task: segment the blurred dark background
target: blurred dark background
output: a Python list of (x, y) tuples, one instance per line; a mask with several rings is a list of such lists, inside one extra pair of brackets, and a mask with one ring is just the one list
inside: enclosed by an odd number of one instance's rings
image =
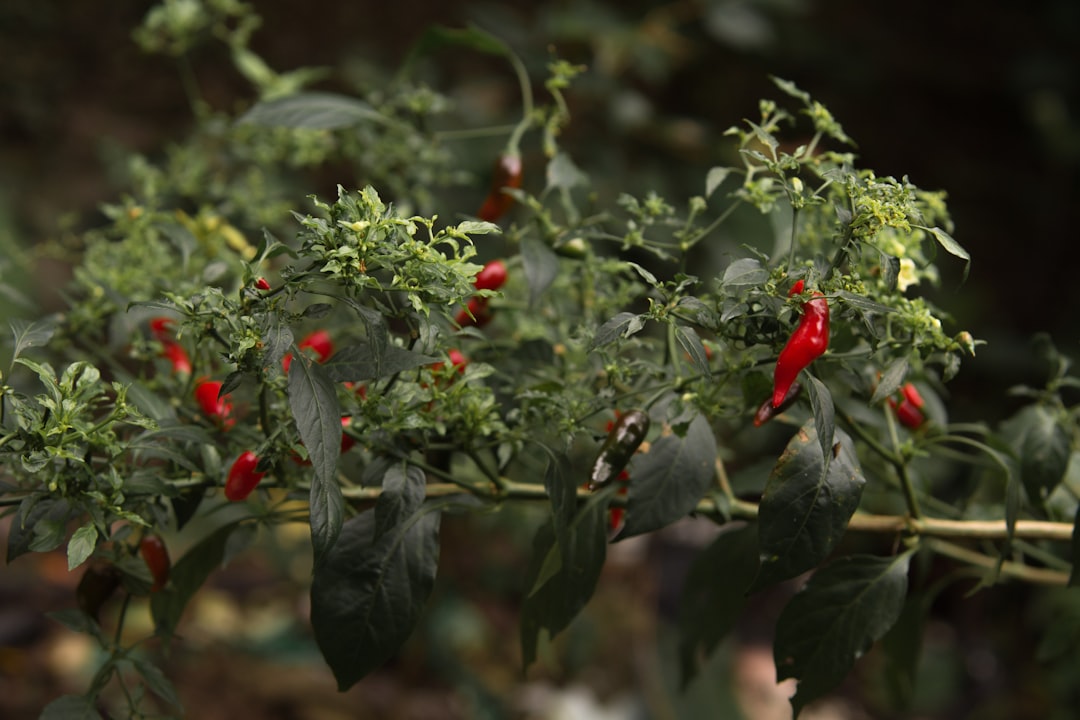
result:
[[(950, 385), (954, 418), (998, 421), (1010, 411), (1002, 390), (1017, 382), (1038, 383), (1029, 343), (1033, 332), (1048, 331), (1065, 354), (1077, 355), (1076, 288), (1080, 218), (1080, 4), (1072, 0), (1031, 0), (1025, 3), (913, 0), (902, 4), (836, 0), (689, 0), (661, 3), (591, 0), (583, 2), (318, 2), (256, 1), (264, 22), (252, 45), (278, 71), (306, 64), (346, 69), (321, 87), (346, 87), (348, 78), (389, 77), (428, 23), (477, 24), (503, 38), (522, 55), (539, 84), (552, 46), (560, 56), (590, 66), (569, 95), (573, 120), (562, 142), (595, 181), (640, 194), (654, 189), (673, 200), (702, 192), (708, 167), (728, 160), (723, 129), (757, 113), (758, 98), (779, 96), (767, 76), (791, 79), (828, 106), (858, 144), (859, 163), (884, 175), (906, 175), (921, 188), (947, 190), (957, 239), (973, 256), (970, 278), (961, 284), (961, 263), (942, 254), (943, 280), (933, 299), (956, 318), (949, 331), (968, 329), (987, 342)], [(193, 119), (172, 59), (142, 54), (130, 36), (151, 3), (141, 1), (5, 0), (0, 4), (0, 252), (15, 253), (101, 222), (96, 207), (123, 192), (119, 160), (130, 150), (154, 155), (189, 129)], [(938, 629), (939, 666), (950, 671), (937, 717), (950, 717), (950, 702), (970, 710), (973, 687), (983, 701), (1036, 679), (1030, 638), (996, 636), (1010, 624), (993, 624), (1028, 603), (1025, 588), (959, 606), (960, 623)], [(518, 106), (517, 85), (504, 63), (462, 50), (423, 69), (430, 84), (454, 97), (462, 125), (514, 121)], [(607, 573), (586, 631), (619, 662), (624, 639), (658, 631), (648, 618), (664, 590), (633, 559)], [(478, 572), (512, 574), (521, 558), (469, 556), (474, 539), (462, 528), (461, 553), (446, 552), (451, 563), (470, 565), (448, 573), (468, 601), (438, 605), (458, 634), (480, 626), (483, 643), (514, 634), (512, 615), (491, 621), (506, 609), (477, 599)], [(217, 108), (244, 108), (252, 90), (231, 68), (223, 48), (210, 45), (192, 55), (193, 69), (208, 100)], [(43, 261), (34, 294), (44, 307), (55, 307), (63, 275)], [(1016, 701), (982, 717), (1042, 717), (1039, 703)], [(1044, 600), (1025, 620), (1035, 633), (1061, 614)], [(213, 656), (215, 670), (203, 672), (207, 695), (213, 697), (229, 662)], [(484, 172), (499, 144), (491, 144), (464, 160), (478, 173)], [(1027, 660), (1018, 673), (984, 665), (1018, 652)], [(412, 653), (396, 667), (421, 676), (431, 659)], [(0, 589), (34, 581), (34, 572), (6, 570)], [(365, 684), (365, 697), (389, 691), (382, 674)], [(1061, 673), (1050, 680), (1067, 687), (1075, 676)], [(1045, 701), (1045, 683), (1027, 693)], [(493, 673), (514, 663), (497, 657)], [(317, 664), (307, 644), (301, 661)], [(57, 567), (54, 582), (69, 582)]]

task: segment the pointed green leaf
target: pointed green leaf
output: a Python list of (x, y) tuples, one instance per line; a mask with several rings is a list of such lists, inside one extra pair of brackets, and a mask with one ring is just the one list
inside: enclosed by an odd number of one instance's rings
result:
[(14, 340), (13, 360), (18, 357), (28, 348), (45, 346), (50, 340), (55, 332), (55, 322), (48, 320), (41, 320), (30, 322), (19, 319), (10, 320), (10, 326)]
[(559, 271), (559, 260), (557, 255), (547, 244), (531, 235), (525, 235), (521, 241), (521, 255), (524, 272), (529, 289), (529, 306), (535, 305), (536, 301), (553, 283)]
[(817, 437), (821, 448), (824, 461), (823, 474), (827, 473), (834, 452), (835, 422), (835, 409), (831, 394), (827, 386), (815, 377), (810, 375), (806, 384), (809, 392)]
[(392, 657), (412, 633), (434, 585), (438, 562), (440, 513), (430, 505), (423, 507), (377, 537), (375, 512), (370, 510), (352, 518), (343, 526), (338, 542), (328, 549), (324, 562), (316, 566), (311, 591), (311, 621), (317, 643), (341, 690), (346, 690)]
[(707, 174), (706, 178), (705, 197), (710, 197), (715, 191), (730, 175), (735, 168), (718, 166), (710, 169)]
[(1023, 408), (1004, 424), (1003, 431), (1019, 460), (1020, 479), (1032, 503), (1040, 507), (1054, 488), (1060, 483), (1066, 472), (1071, 451), (1069, 435), (1055, 412), (1044, 404), (1033, 404)]
[(393, 375), (403, 371), (437, 362), (438, 358), (388, 344), (380, 360), (375, 357), (376, 347), (363, 341), (342, 348), (322, 366), (333, 382), (359, 382)]
[(682, 437), (676, 434), (664, 436), (652, 443), (648, 453), (635, 455), (629, 468), (630, 478), (625, 521), (618, 540), (659, 529), (691, 513), (714, 480), (717, 449), (712, 429), (704, 416), (696, 414)]
[(711, 654), (720, 642), (735, 626), (747, 602), (745, 590), (752, 581), (757, 570), (758, 556), (756, 531), (750, 524), (740, 527), (725, 527), (713, 542), (696, 556), (686, 578), (679, 607), (680, 653), (682, 683), (684, 687), (693, 677), (700, 661)]
[(297, 129), (309, 129), (330, 130), (354, 126), (363, 122), (372, 122), (388, 123), (388, 119), (366, 102), (348, 96), (323, 92), (299, 92), (288, 96), (258, 103), (241, 116), (237, 122), (273, 127), (285, 127)]
[(925, 593), (912, 593), (907, 599), (897, 621), (882, 639), (882, 646), (886, 659), (886, 671), (883, 675), (896, 708), (904, 709), (908, 708), (915, 693), (915, 684), (924, 633), (924, 628), (932, 598)]
[(72, 514), (72, 508), (67, 500), (51, 497), (42, 492), (25, 498), (20, 504), (19, 511), (11, 522), (7, 542), (6, 562), (10, 563), (19, 556), (31, 551), (48, 551), (56, 548), (63, 542), (65, 535), (65, 527)]
[(177, 709), (182, 711), (182, 705), (175, 688), (162, 669), (147, 660), (136, 659), (132, 661), (136, 670), (143, 679), (149, 689), (156, 695), (170, 705)]
[(588, 186), (589, 176), (573, 162), (569, 155), (563, 152), (559, 152), (548, 162), (546, 170), (546, 184), (548, 189), (558, 189), (566, 191), (579, 186)]
[(406, 65), (410, 64), (418, 58), (446, 47), (455, 46), (460, 46), (485, 53), (506, 56), (510, 54), (510, 50), (501, 39), (477, 27), (455, 28), (437, 25), (428, 27), (410, 50), (406, 61)]
[(835, 443), (828, 472), (824, 473), (824, 460), (814, 421), (812, 417), (790, 441), (769, 478), (759, 508), (758, 524), (761, 568), (753, 586), (754, 590), (794, 577), (815, 567), (825, 560), (845, 532), (848, 522), (858, 505), (865, 482), (850, 437), (840, 430), (835, 431)]
[(389, 468), (383, 477), (381, 493), (378, 498), (374, 509), (375, 515), (375, 536), (380, 537), (419, 509), (425, 498), (426, 475), (423, 470), (411, 465), (407, 466), (396, 464)]
[(92, 554), (96, 547), (98, 536), (98, 531), (94, 523), (90, 522), (76, 529), (69, 541), (67, 549), (68, 567), (69, 571), (73, 570), (87, 560)]
[(336, 466), (340, 451), (342, 433), (340, 408), (338, 404), (335, 386), (321, 365), (298, 353), (290, 367), (288, 379), (290, 408), (312, 464), (313, 472), (310, 494), (310, 517), (313, 547), (317, 563), (335, 542), (344, 519), (344, 500), (336, 476)]
[(603, 324), (597, 331), (589, 347), (589, 351), (602, 347), (615, 341), (620, 338), (628, 337), (644, 327), (644, 321), (642, 317), (633, 313), (621, 312)]
[(769, 273), (757, 258), (741, 258), (731, 263), (725, 270), (721, 280), (722, 285), (732, 287), (763, 284), (768, 279)]
[[(571, 524), (563, 542), (557, 542), (551, 523), (546, 523), (540, 527), (534, 539), (531, 562), (526, 573), (526, 587), (534, 589), (524, 602), (521, 613), (521, 637), (524, 668), (534, 663), (540, 631), (545, 629), (551, 638), (567, 627), (592, 596), (606, 557), (607, 507), (610, 500), (610, 492), (601, 492), (594, 495), (582, 505)], [(553, 548), (557, 548), (559, 555), (558, 568), (550, 557)], [(538, 582), (546, 575), (546, 582)]]
[(700, 338), (694, 329), (683, 325), (677, 325), (675, 330), (676, 340), (688, 357), (693, 368), (707, 378), (712, 374), (705, 348)]
[(774, 649), (778, 680), (793, 678), (798, 679), (797, 693), (791, 700), (796, 717), (806, 704), (832, 690), (845, 677), (856, 660), (890, 629), (900, 616), (907, 590), (907, 575), (911, 552), (887, 559), (862, 555), (843, 557), (814, 574), (807, 585), (788, 603), (777, 622)]
[(963, 277), (966, 279), (970, 266), (970, 255), (951, 235), (941, 228), (936, 227), (930, 228), (918, 226), (913, 226), (924, 230), (932, 234), (939, 244), (949, 253), (965, 261)]
[(49, 703), (38, 717), (38, 720), (102, 720), (102, 716), (97, 712), (94, 700), (84, 696), (64, 695)]
[(884, 372), (871, 398), (870, 403), (875, 406), (898, 391), (903, 383), (909, 369), (909, 363), (906, 357), (901, 357), (894, 361)]

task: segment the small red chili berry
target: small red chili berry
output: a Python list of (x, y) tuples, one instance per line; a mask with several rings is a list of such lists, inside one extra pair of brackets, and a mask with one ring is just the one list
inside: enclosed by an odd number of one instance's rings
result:
[(925, 403), (918, 390), (912, 383), (908, 382), (902, 386), (901, 391), (905, 399), (918, 409), (922, 409)]
[(235, 419), (231, 417), (233, 408), (229, 394), (221, 395), (222, 381), (201, 381), (196, 386), (194, 392), (195, 397), (205, 415), (226, 430), (235, 424)]
[(153, 582), (150, 591), (157, 592), (163, 589), (168, 581), (171, 565), (169, 554), (163, 540), (154, 533), (143, 537), (140, 543), (140, 553), (150, 572)]
[[(774, 389), (772, 403), (774, 408), (778, 408), (783, 402), (799, 373), (813, 361), (825, 352), (829, 343), (830, 320), (828, 301), (820, 292), (814, 292), (812, 299), (803, 303), (803, 315), (799, 324), (780, 353), (774, 372)], [(804, 280), (800, 280), (792, 286), (789, 297), (802, 292), (805, 285)]]
[(458, 326), (463, 328), (472, 326), (483, 327), (489, 323), (494, 316), (488, 302), (488, 298), (474, 297), (469, 300), (467, 309), (460, 310), (455, 317), (455, 321)]
[(163, 348), (160, 356), (167, 358), (170, 362), (174, 374), (190, 375), (192, 371), (192, 367), (189, 355), (183, 347), (178, 343), (174, 341), (163, 341)]
[(255, 282), (255, 287), (259, 290), (263, 291), (267, 291), (271, 289), (269, 282), (263, 277), (258, 277)]
[(500, 260), (493, 260), (485, 265), (477, 275), (474, 281), (474, 287), (479, 290), (497, 290), (503, 286), (507, 278), (507, 269), (504, 262)]
[(164, 342), (172, 339), (174, 334), (172, 328), (174, 321), (171, 317), (155, 317), (150, 320), (150, 324), (151, 332), (155, 339)]
[(257, 471), (256, 468), (259, 462), (258, 456), (252, 451), (248, 450), (243, 452), (234, 462), (229, 471), (225, 486), (225, 495), (227, 499), (234, 502), (246, 499), (259, 483), (266, 473)]
[(514, 200), (512, 196), (503, 192), (503, 188), (520, 188), (522, 184), (522, 163), (520, 155), (516, 153), (503, 153), (497, 158), (494, 169), (489, 192), (477, 214), (478, 218), (485, 221), (494, 222), (500, 218), (512, 207)]

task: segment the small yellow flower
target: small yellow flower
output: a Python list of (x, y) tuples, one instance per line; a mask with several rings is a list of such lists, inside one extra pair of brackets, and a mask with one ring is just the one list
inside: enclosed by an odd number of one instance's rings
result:
[(916, 273), (916, 267), (915, 262), (907, 258), (901, 258), (899, 272), (897, 280), (897, 286), (900, 292), (905, 292), (908, 287), (919, 283), (920, 279)]

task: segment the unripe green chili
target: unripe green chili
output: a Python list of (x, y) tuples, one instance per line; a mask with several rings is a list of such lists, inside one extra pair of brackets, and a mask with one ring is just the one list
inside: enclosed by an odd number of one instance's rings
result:
[(632, 410), (622, 415), (616, 420), (595, 461), (590, 476), (589, 490), (596, 490), (615, 480), (645, 439), (650, 425), (650, 420), (647, 414), (640, 410)]

